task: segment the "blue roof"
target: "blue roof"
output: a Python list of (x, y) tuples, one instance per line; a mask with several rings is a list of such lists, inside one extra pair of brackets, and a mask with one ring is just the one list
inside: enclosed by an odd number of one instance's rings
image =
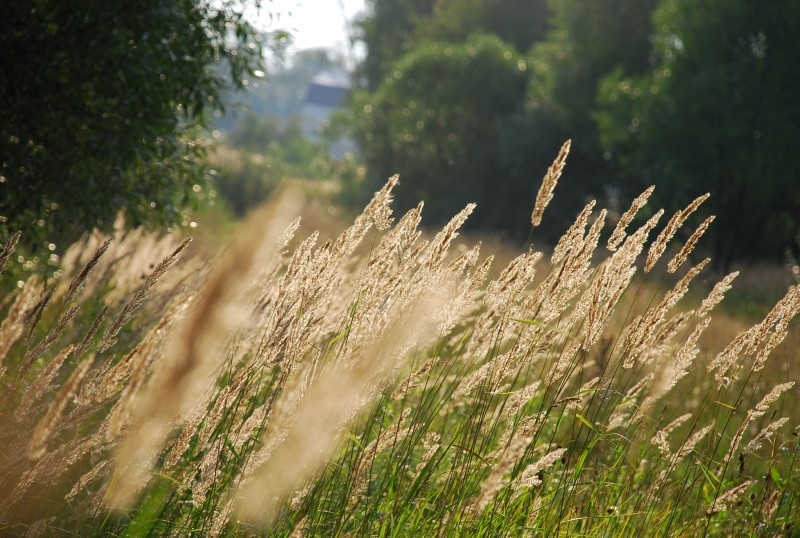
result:
[(329, 86), (312, 82), (309, 86), (304, 102), (308, 104), (335, 108), (341, 106), (344, 102), (348, 92), (348, 88)]

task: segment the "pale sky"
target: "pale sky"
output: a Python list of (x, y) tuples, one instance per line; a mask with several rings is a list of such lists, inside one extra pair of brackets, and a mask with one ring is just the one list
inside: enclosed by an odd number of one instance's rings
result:
[(263, 3), (263, 12), (261, 20), (266, 30), (287, 30), (294, 38), (294, 49), (318, 48), (323, 47), (335, 49), (346, 55), (359, 54), (359, 52), (349, 50), (349, 29), (348, 22), (365, 9), (365, 0), (271, 0)]

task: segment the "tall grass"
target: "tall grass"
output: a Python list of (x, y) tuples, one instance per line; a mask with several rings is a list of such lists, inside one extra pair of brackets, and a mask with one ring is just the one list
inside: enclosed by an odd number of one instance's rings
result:
[[(96, 232), (63, 256), (62, 279), (44, 283), (32, 277), (2, 303), (6, 316), (0, 327), (0, 533), (36, 535), (512, 536), (522, 535), (663, 536), (791, 535), (799, 522), (796, 354), (782, 344), (800, 307), (800, 291), (792, 286), (764, 319), (718, 350), (702, 345), (713, 312), (737, 275), (723, 277), (703, 301), (687, 301), (687, 294), (708, 260), (686, 268), (689, 252), (709, 221), (666, 263), (674, 285), (658, 293), (643, 284), (643, 272), (656, 268), (672, 237), (704, 199), (695, 200), (657, 232), (662, 210), (636, 229), (627, 230), (653, 189), (636, 199), (605, 240), (607, 213), (588, 204), (549, 256), (526, 250), (490, 279), (491, 256), (482, 259), (479, 245), (451, 255), (453, 240), (474, 206), (470, 205), (429, 241), (419, 232), (422, 204), (394, 222), (389, 205), (398, 178), (392, 178), (340, 237), (318, 245), (318, 233), (297, 239), (299, 199), (283, 196), (251, 218), (233, 243), (209, 261), (194, 257), (173, 237), (118, 230), (108, 240)], [(565, 162), (567, 145), (547, 176), (531, 218), (538, 224)], [(0, 258), (6, 260), (14, 247), (9, 243)]]

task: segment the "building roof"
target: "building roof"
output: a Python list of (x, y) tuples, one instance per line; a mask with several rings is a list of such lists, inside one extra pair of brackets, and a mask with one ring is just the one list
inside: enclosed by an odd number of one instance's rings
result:
[(314, 105), (335, 108), (342, 105), (349, 90), (344, 87), (331, 86), (312, 82), (308, 88), (304, 103), (310, 105)]

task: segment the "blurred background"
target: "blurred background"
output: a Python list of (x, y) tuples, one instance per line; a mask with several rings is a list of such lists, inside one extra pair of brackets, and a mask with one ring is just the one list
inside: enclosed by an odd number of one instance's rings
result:
[(300, 182), (312, 192), (323, 193), (330, 211), (356, 211), (393, 173), (402, 175), (396, 203), (400, 212), (425, 200), (425, 224), (440, 225), (471, 201), (479, 205), (468, 226), (513, 242), (529, 238), (531, 206), (545, 171), (566, 139), (574, 141), (567, 167), (536, 239), (545, 242), (557, 239), (589, 198), (596, 198), (618, 216), (647, 185), (657, 185), (651, 206), (675, 212), (706, 191), (712, 196), (691, 222), (718, 215), (703, 246), (720, 271), (744, 262), (776, 264), (796, 273), (800, 224), (800, 32), (800, 3), (796, 0), (386, 0), (271, 1), (195, 0), (89, 1), (22, 0), (6, 7), (0, 26), (0, 241), (21, 229), (27, 254), (17, 260), (29, 272), (57, 262), (60, 250), (90, 227), (109, 228), (121, 208), (129, 225), (160, 226), (172, 231), (240, 218), (287, 181)]

